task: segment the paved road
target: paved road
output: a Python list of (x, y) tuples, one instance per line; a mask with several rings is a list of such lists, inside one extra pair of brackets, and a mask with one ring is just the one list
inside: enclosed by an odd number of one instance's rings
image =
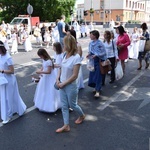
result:
[[(26, 113), (23, 117), (14, 116), (11, 122), (6, 125), (0, 124), (0, 150), (71, 150), (69, 149), (76, 150), (149, 150), (150, 142), (150, 114), (150, 91), (149, 93), (150, 70), (145, 70), (144, 67), (141, 71), (137, 71), (137, 60), (129, 60), (126, 64), (126, 72), (123, 78), (113, 84), (109, 84), (109, 77), (107, 75), (106, 84), (102, 89), (101, 97), (98, 100), (93, 97), (92, 89), (87, 86), (88, 70), (87, 72), (85, 61), (84, 61), (82, 66), (84, 75), (85, 89), (80, 90), (79, 95), (79, 103), (87, 115), (84, 123), (80, 125), (75, 125), (74, 120), (78, 117), (75, 112), (70, 113), (70, 121), (71, 131), (68, 133), (56, 134), (54, 130), (62, 125), (62, 117), (60, 109), (55, 113), (42, 113), (33, 107), (33, 98), (36, 86), (37, 85), (31, 82), (31, 74), (40, 66), (41, 60), (38, 58), (36, 53), (37, 49), (27, 53), (23, 51), (20, 45), (19, 53), (12, 56), (14, 60), (16, 73), (20, 90), (20, 93), (28, 108)], [(89, 38), (79, 39), (79, 41), (82, 45), (84, 52), (84, 56), (87, 52), (87, 49)], [(46, 50), (53, 56), (52, 48)]]

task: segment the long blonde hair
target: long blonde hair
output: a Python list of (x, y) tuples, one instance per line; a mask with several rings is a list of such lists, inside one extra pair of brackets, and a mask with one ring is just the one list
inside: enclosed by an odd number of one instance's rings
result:
[(77, 52), (77, 44), (75, 39), (72, 35), (68, 35), (64, 37), (64, 43), (65, 51), (71, 55), (75, 55)]

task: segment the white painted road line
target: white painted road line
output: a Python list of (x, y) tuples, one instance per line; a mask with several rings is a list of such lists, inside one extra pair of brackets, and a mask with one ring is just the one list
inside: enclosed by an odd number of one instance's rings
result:
[[(108, 98), (106, 102), (101, 105), (96, 109), (98, 109), (102, 111), (107, 107), (113, 102), (116, 102), (119, 96), (121, 96), (123, 93), (125, 91), (134, 83), (146, 72), (144, 71), (142, 72), (141, 72), (137, 75), (130, 81), (117, 92), (109, 98)], [(129, 93), (128, 97), (132, 96), (130, 94)]]

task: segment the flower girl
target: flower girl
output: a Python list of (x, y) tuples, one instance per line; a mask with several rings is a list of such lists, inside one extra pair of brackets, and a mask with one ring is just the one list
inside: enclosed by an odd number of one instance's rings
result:
[(46, 44), (46, 48), (49, 48), (50, 40), (50, 33), (48, 28), (46, 28), (44, 36), (44, 43)]
[(16, 30), (12, 30), (11, 38), (12, 42), (11, 53), (12, 55), (18, 53), (18, 48), (17, 35), (15, 31)]
[(42, 60), (43, 61), (41, 69), (35, 72), (40, 76), (40, 79), (37, 85), (37, 86), (34, 98), (35, 107), (39, 109), (40, 111), (47, 112), (54, 112), (61, 107), (59, 92), (59, 91), (54, 88), (54, 86), (56, 79), (56, 75), (54, 71), (54, 65), (51, 58), (45, 49), (39, 49), (37, 53), (38, 55)]
[(23, 32), (23, 36), (24, 48), (26, 52), (33, 50), (32, 49), (32, 47), (31, 42), (29, 36), (28, 29), (29, 28), (25, 27)]

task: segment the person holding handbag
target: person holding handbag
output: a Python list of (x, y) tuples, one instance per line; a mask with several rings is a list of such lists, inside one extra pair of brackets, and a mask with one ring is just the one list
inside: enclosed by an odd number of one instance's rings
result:
[[(105, 31), (104, 34), (104, 44), (106, 51), (107, 58), (110, 60), (112, 69), (111, 71), (110, 78), (110, 82), (109, 82), (110, 84), (114, 82), (115, 80), (115, 69), (116, 63), (118, 59), (118, 52), (117, 48), (116, 43), (112, 38), (111, 33), (110, 31)], [(104, 81), (103, 82), (104, 84)]]
[(87, 57), (88, 58), (93, 59), (94, 61), (94, 71), (90, 71), (89, 76), (88, 86), (93, 87), (91, 88), (95, 88), (94, 93), (96, 94), (93, 96), (97, 98), (100, 97), (100, 92), (102, 85), (102, 78), (104, 78), (105, 74), (103, 75), (101, 74), (100, 67), (100, 62), (106, 60), (106, 52), (103, 42), (99, 40), (99, 36), (100, 36), (99, 32), (96, 30), (94, 30), (90, 32), (90, 35), (91, 41), (89, 45), (89, 51)]
[[(149, 63), (148, 63), (146, 55), (148, 54), (148, 52), (143, 50), (141, 53), (140, 51), (138, 56), (139, 64), (139, 68), (138, 66), (137, 70), (141, 70), (142, 66), (142, 61), (145, 57), (146, 66), (145, 67), (146, 70), (149, 66)], [(149, 40), (150, 36), (149, 38), (149, 34), (147, 30), (148, 28), (146, 23), (143, 23), (141, 26), (142, 31), (142, 35), (140, 36), (140, 40), (147, 40), (145, 41)]]
[(118, 55), (120, 61), (121, 59), (122, 70), (123, 68), (123, 73), (125, 73), (125, 61), (128, 57), (128, 47), (130, 44), (130, 40), (128, 35), (125, 31), (123, 26), (118, 26), (116, 29), (116, 31), (119, 35), (117, 39), (117, 44), (116, 42), (118, 50)]

